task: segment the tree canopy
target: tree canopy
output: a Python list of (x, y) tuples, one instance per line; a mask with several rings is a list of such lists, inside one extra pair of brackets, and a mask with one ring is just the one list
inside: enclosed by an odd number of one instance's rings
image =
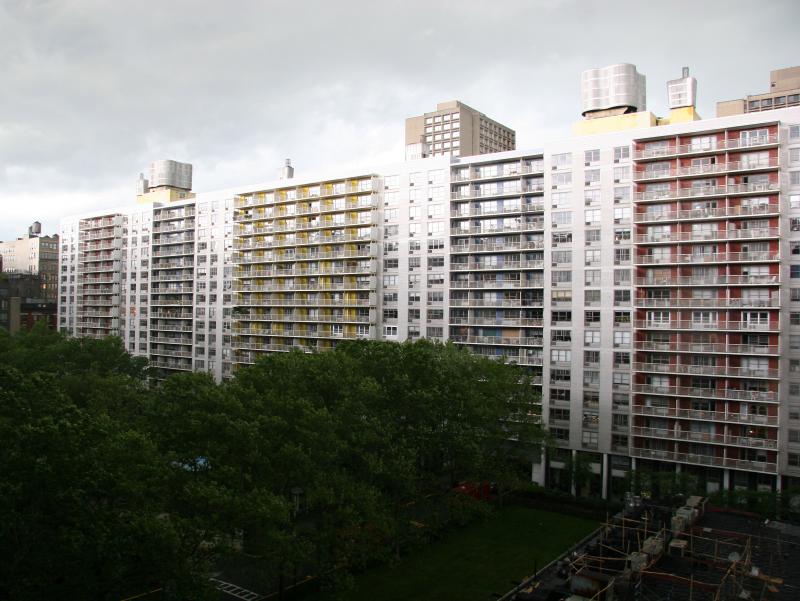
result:
[(159, 383), (149, 379), (145, 361), (127, 355), (118, 339), (73, 339), (41, 329), (11, 337), (0, 332), (0, 497), (0, 554), (8, 560), (0, 564), (0, 598), (119, 599), (159, 587), (167, 599), (203, 599), (211, 565), (222, 557), (233, 560), (243, 552), (258, 565), (266, 580), (279, 588), (285, 575), (301, 570), (322, 573), (338, 567), (354, 568), (385, 554), (410, 526), (403, 508), (428, 495), (446, 491), (461, 480), (509, 482), (526, 476), (532, 449), (543, 441), (534, 410), (533, 390), (522, 369), (476, 356), (456, 347), (423, 341), (402, 344), (368, 341), (343, 342), (333, 351), (319, 354), (277, 353), (264, 357), (220, 386), (205, 374), (177, 374)]

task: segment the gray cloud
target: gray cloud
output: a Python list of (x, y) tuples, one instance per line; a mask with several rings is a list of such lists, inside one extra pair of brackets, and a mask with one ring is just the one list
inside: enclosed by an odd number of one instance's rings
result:
[(0, 240), (18, 235), (31, 220), (40, 219), (47, 231), (55, 230), (59, 217), (87, 209), (131, 203), (135, 178), (153, 158), (172, 157), (195, 164), (195, 188), (202, 190), (271, 178), (283, 157), (293, 157), (300, 172), (332, 165), (402, 160), (403, 118), (431, 109), (437, 101), (458, 98), (517, 129), (520, 146), (535, 147), (552, 138), (566, 136), (579, 110), (579, 74), (583, 69), (619, 61), (634, 62), (648, 77), (648, 109), (665, 112), (664, 82), (688, 64), (699, 80), (700, 114), (713, 117), (715, 101), (767, 89), (769, 69), (797, 64), (799, 45), (795, 30), (800, 8), (791, 0), (756, 4), (742, 1), (672, 2), (511, 1), (505, 2), (392, 0), (380, 2), (312, 1), (287, 3), (246, 1), (109, 2), (98, 0), (5, 1), (0, 8)]

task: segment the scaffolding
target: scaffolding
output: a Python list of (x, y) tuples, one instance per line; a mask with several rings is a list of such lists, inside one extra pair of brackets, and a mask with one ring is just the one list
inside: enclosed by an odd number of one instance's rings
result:
[(800, 563), (800, 537), (788, 535), (751, 516), (707, 509), (705, 498), (691, 497), (684, 506), (676, 509), (640, 502), (623, 513), (607, 518), (591, 539), (582, 541), (563, 556), (501, 598), (508, 601), (776, 601), (800, 598), (800, 583), (790, 582)]

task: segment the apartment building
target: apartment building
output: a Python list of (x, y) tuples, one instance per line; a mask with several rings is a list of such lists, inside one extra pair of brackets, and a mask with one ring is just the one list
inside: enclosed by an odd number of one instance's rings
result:
[(405, 121), (406, 159), (417, 159), (432, 156), (467, 156), (512, 150), (516, 148), (516, 135), (514, 130), (492, 119), (463, 103), (454, 100), (437, 104), (436, 110), (419, 116), (411, 117)]
[[(60, 325), (77, 335), (119, 334), (130, 351), (147, 357), (163, 371), (206, 370), (219, 378), (231, 376), (266, 352), (333, 349), (339, 340), (361, 338), (403, 341), (420, 337), (452, 342), (484, 356), (512, 361), (529, 371), (541, 395), (541, 416), (558, 445), (534, 463), (532, 477), (541, 484), (568, 485), (569, 465), (580, 458), (594, 475), (591, 492), (600, 496), (619, 495), (634, 469), (692, 473), (710, 490), (739, 487), (779, 489), (797, 484), (800, 477), (800, 107), (702, 120), (693, 109), (697, 83), (685, 73), (670, 83), (670, 114), (663, 118), (638, 109), (593, 114), (573, 125), (574, 136), (538, 148), (462, 156), (437, 156), (365, 169), (294, 176), (288, 168), (275, 180), (206, 194), (168, 186), (140, 195), (137, 207), (77, 217), (62, 224)], [(592, 111), (615, 109), (600, 103)]]
[(775, 109), (800, 106), (800, 66), (770, 71), (770, 87), (768, 92), (747, 96), (741, 99), (717, 102), (716, 117), (720, 117), (738, 114), (768, 111)]
[(29, 227), (26, 235), (10, 241), (0, 241), (0, 271), (7, 273), (37, 275), (40, 289), (35, 297), (50, 303), (56, 303), (57, 286), (58, 252), (59, 241), (57, 235), (47, 236), (41, 236), (41, 223), (35, 222)]

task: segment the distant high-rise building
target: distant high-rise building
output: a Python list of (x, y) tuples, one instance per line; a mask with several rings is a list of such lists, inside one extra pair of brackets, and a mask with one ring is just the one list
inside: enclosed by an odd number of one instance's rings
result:
[(514, 130), (488, 117), (484, 114), (458, 101), (450, 101), (437, 104), (437, 110), (422, 115), (406, 119), (406, 159), (410, 160), (432, 156), (468, 156), (512, 150), (516, 149), (516, 139)]
[(796, 106), (800, 106), (800, 66), (787, 68), (770, 71), (770, 91), (758, 94), (749, 95), (742, 99), (717, 102), (717, 117), (748, 113), (765, 111)]
[(41, 225), (38, 221), (33, 223), (24, 236), (11, 241), (0, 242), (0, 265), (3, 272), (34, 275), (38, 277), (40, 291), (35, 297), (56, 303), (57, 293), (57, 284), (59, 239), (58, 235), (46, 236), (41, 236)]

